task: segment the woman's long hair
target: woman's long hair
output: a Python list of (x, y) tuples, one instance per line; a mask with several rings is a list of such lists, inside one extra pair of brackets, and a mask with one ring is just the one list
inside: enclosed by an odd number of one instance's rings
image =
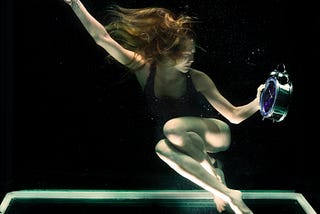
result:
[(185, 50), (187, 44), (190, 44), (189, 40), (194, 38), (194, 33), (192, 30), (192, 26), (194, 19), (185, 15), (177, 15), (165, 8), (152, 7), (137, 9), (129, 9), (114, 5), (108, 12), (106, 18), (107, 23), (106, 23), (105, 27), (111, 37), (124, 47), (137, 53), (143, 56), (146, 62), (159, 61), (165, 56), (174, 59), (181, 57), (181, 52)]

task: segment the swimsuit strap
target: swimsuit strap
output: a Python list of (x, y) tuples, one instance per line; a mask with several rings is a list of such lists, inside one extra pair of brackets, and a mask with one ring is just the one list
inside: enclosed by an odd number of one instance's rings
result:
[(154, 93), (154, 80), (156, 72), (156, 63), (152, 63), (150, 66), (150, 70), (149, 75), (147, 79), (147, 81), (144, 89), (144, 93), (147, 95), (151, 96), (155, 96)]
[(189, 70), (186, 74), (187, 80), (187, 93), (192, 93), (196, 92), (196, 90), (191, 77), (190, 71)]

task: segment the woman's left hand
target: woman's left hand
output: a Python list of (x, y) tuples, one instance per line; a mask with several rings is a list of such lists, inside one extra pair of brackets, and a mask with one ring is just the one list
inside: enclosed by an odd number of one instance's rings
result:
[(260, 98), (261, 94), (265, 87), (265, 84), (261, 84), (257, 89), (257, 93), (256, 97), (259, 101), (260, 104)]

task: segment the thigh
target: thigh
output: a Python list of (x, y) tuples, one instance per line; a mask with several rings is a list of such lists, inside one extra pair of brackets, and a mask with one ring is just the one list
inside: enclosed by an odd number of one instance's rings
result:
[(179, 117), (181, 118), (176, 118), (168, 121), (165, 125), (165, 130), (176, 130), (173, 132), (193, 132), (200, 136), (204, 140), (206, 150), (211, 153), (220, 151), (225, 150), (229, 147), (230, 143), (230, 129), (228, 125), (224, 122), (220, 120), (212, 118), (188, 117)]
[(203, 137), (206, 143), (206, 148), (207, 152), (209, 152), (213, 153), (227, 150), (229, 148), (231, 140), (231, 136), (230, 127), (224, 122), (220, 120), (211, 118), (206, 118), (208, 119), (204, 119), (205, 126), (206, 126)]

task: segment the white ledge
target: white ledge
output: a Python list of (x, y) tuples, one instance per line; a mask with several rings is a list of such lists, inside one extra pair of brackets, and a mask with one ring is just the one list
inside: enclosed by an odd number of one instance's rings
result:
[[(122, 199), (124, 200), (139, 199), (147, 200), (164, 199), (168, 200), (193, 199), (193, 204), (197, 204), (197, 200), (202, 205), (215, 206), (212, 202), (212, 196), (209, 192), (202, 190), (90, 190), (52, 189), (34, 189), (32, 190), (25, 190), (13, 191), (6, 194), (0, 206), (0, 214), (5, 214), (6, 211), (11, 202), (15, 199), (62, 199), (67, 200), (71, 199), (82, 200), (99, 200)], [(266, 199), (289, 200), (296, 200), (305, 212), (307, 214), (317, 214), (302, 194), (291, 191), (269, 190), (246, 190), (242, 191), (243, 195), (243, 199), (247, 200)], [(202, 200), (208, 200), (206, 203)]]

